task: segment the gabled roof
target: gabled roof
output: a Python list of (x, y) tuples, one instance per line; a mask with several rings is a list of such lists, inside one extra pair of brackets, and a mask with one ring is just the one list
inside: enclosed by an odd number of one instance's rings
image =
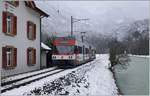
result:
[(37, 7), (36, 6), (34, 2), (35, 1), (25, 1), (26, 6), (34, 10), (40, 14), (42, 16), (48, 17), (49, 15)]

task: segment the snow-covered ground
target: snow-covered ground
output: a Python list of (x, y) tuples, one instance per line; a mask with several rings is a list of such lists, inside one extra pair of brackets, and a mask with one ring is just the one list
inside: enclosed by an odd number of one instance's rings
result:
[(46, 72), (56, 69), (58, 67), (51, 67), (53, 68), (49, 68), (37, 71), (30, 72), (22, 74), (12, 76), (5, 78), (1, 80), (1, 83), (7, 82), (13, 80), (15, 80), (27, 77), (28, 76), (30, 76), (38, 74), (45, 72)]
[(100, 54), (102, 55), (97, 55), (97, 58), (93, 61), (86, 64), (73, 69), (68, 69), (62, 72), (46, 78), (39, 80), (28, 85), (13, 89), (14, 90), (7, 91), (4, 93), (2, 93), (2, 96), (25, 96), (43, 95), (54, 96), (62, 95), (75, 96), (113, 96), (118, 95), (117, 87), (116, 86), (113, 77), (112, 73), (108, 70), (109, 64), (108, 55), (106, 54)]
[(96, 96), (94, 95), (101, 96), (112, 96), (117, 95), (118, 91), (117, 93), (117, 88), (114, 82), (115, 82), (113, 78), (112, 73), (108, 70), (109, 64), (109, 56), (107, 55), (100, 55), (98, 56), (97, 57), (97, 62), (95, 64), (94, 68), (90, 71), (88, 72), (89, 80), (88, 80), (90, 83), (89, 91), (90, 95), (88, 96)]
[(148, 55), (135, 55), (129, 54), (129, 56), (141, 57), (146, 58), (150, 58), (150, 56)]

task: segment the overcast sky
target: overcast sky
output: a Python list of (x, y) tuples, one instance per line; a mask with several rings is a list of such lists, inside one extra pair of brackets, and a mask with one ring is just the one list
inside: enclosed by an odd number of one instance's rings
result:
[[(45, 2), (50, 4), (48, 5), (56, 5), (58, 9), (59, 8), (64, 7), (69, 8), (78, 14), (78, 15), (87, 14), (91, 15), (104, 14), (111, 11), (115, 10), (119, 10), (124, 12), (124, 14), (120, 14), (120, 15), (124, 15), (125, 14), (129, 16), (130, 17), (139, 19), (143, 18), (147, 18), (149, 14), (148, 12), (149, 10), (149, 3), (150, 5), (149, 1), (46, 1)], [(85, 12), (81, 14), (80, 12)], [(91, 13), (93, 14), (88, 14)]]
[[(90, 20), (86, 22), (90, 24), (92, 29), (90, 30), (94, 30), (98, 32), (105, 32), (109, 31), (113, 29), (114, 25), (122, 23), (126, 23), (131, 21), (136, 20), (144, 19), (149, 17), (149, 8), (150, 4), (149, 1), (36, 1), (37, 6), (38, 6), (47, 12), (47, 13), (52, 16), (49, 18), (55, 18), (54, 12), (50, 11), (50, 9), (52, 9), (58, 11), (59, 9), (59, 12), (61, 15), (62, 16), (69, 20), (71, 15), (72, 15), (76, 18), (89, 18)], [(67, 23), (66, 23), (66, 28), (69, 28), (64, 30), (69, 30), (70, 27), (67, 27), (70, 23), (69, 21), (65, 21), (61, 20), (63, 22), (69, 22)], [(83, 24), (82, 27), (83, 31), (84, 30), (83, 28)], [(57, 31), (59, 31), (58, 29)], [(60, 23), (59, 24), (60, 26)]]

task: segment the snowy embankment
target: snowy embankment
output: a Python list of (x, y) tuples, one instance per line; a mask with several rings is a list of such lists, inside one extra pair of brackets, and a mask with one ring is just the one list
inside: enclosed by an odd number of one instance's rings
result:
[(108, 59), (109, 59), (109, 56), (107, 55), (99, 55), (101, 56), (97, 56), (97, 60), (98, 59), (96, 63), (95, 64), (94, 68), (89, 72), (88, 71), (89, 81), (91, 86), (89, 87), (89, 91), (90, 95), (89, 96), (97, 95), (98, 96), (112, 96), (117, 95), (118, 91), (117, 93), (117, 88), (115, 82), (113, 78), (112, 72), (109, 69), (108, 71), (109, 66), (109, 62), (110, 63)]
[(139, 57), (146, 58), (150, 58), (150, 56), (148, 55), (135, 55), (129, 54), (129, 56)]
[(45, 78), (22, 87), (11, 90), (6, 92), (2, 94), (3, 96), (5, 95), (9, 96), (7, 95), (13, 96), (11, 95), (26, 96), (42, 95), (55, 96), (61, 95), (76, 96), (107, 96), (113, 96), (118, 94), (117, 88), (114, 81), (112, 73), (108, 70), (109, 64), (108, 55), (104, 54), (102, 55), (97, 55), (97, 58), (93, 61), (84, 65), (78, 67), (73, 69), (68, 69), (58, 74), (48, 77)]

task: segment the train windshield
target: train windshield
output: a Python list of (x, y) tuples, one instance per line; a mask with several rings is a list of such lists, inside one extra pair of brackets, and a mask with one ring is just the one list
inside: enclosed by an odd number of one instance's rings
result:
[(74, 53), (74, 46), (56, 46), (57, 53), (62, 54), (70, 54)]

